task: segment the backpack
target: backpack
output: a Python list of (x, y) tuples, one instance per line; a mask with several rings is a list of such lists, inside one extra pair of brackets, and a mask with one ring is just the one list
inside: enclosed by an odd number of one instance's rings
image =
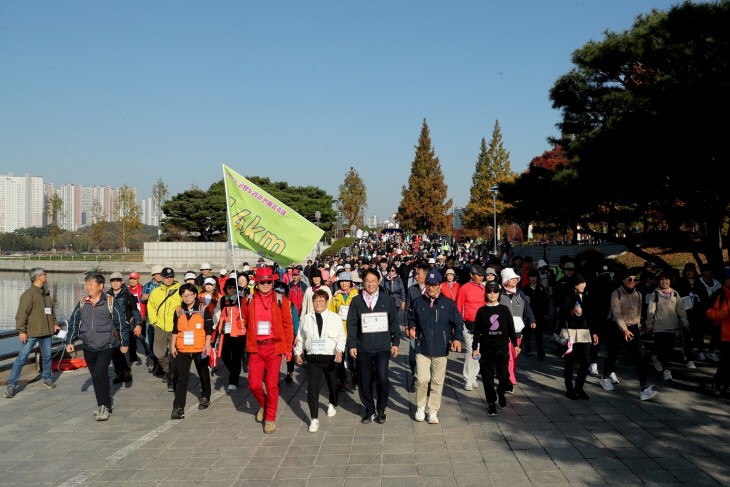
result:
[[(282, 294), (278, 292), (276, 292), (277, 303), (280, 309), (281, 309), (282, 305)], [(253, 294), (249, 294), (246, 299), (246, 305), (248, 306), (253, 298)]]
[[(113, 316), (113, 303), (114, 299), (111, 295), (107, 295), (108, 307), (108, 311), (109, 309), (110, 316)], [(83, 298), (79, 303), (79, 309), (80, 311), (83, 307), (85, 303), (85, 301), (83, 301), (87, 298)]]
[(301, 313), (303, 302), (304, 295), (301, 289), (297, 286), (290, 287), (289, 295), (289, 299), (292, 304), (296, 307), (298, 313)]

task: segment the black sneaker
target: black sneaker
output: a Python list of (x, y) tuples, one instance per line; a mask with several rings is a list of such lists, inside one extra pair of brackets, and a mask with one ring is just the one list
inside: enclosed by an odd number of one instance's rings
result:
[(210, 404), (210, 400), (205, 398), (201, 398), (203, 399), (200, 399), (198, 408), (199, 410), (203, 410), (208, 408)]
[(507, 403), (506, 398), (504, 395), (500, 395), (498, 398), (498, 404), (501, 409), (505, 409), (507, 407)]
[(575, 390), (574, 392), (577, 396), (580, 399), (584, 400), (588, 400), (590, 399), (586, 392), (585, 391), (581, 389), (582, 390)]
[(488, 416), (497, 416), (497, 410), (496, 403), (490, 403), (488, 406)]
[(5, 391), (4, 396), (6, 398), (12, 398), (15, 396), (16, 390), (16, 386), (10, 385), (8, 385)]
[(168, 392), (175, 392), (175, 386), (172, 382), (168, 382), (167, 387)]
[(565, 396), (572, 400), (578, 400), (579, 398), (579, 396), (573, 391), (567, 391)]
[(376, 419), (378, 416), (378, 415), (374, 413), (372, 414), (366, 414), (361, 420), (361, 424), (368, 424), (372, 421)]
[(123, 373), (124, 378), (124, 382), (131, 382), (132, 380), (132, 374), (131, 370), (128, 370)]
[(285, 380), (286, 383), (289, 384), (294, 383), (293, 374), (287, 374)]
[(116, 373), (116, 375), (112, 382), (115, 384), (116, 384), (120, 383), (124, 381), (124, 372), (118, 372), (120, 373)]
[(183, 409), (181, 408), (173, 408), (171, 415), (171, 419), (175, 420), (176, 419), (183, 419), (185, 414)]
[(162, 378), (162, 382), (168, 382), (169, 376), (169, 374), (167, 373), (163, 373)]
[(387, 420), (386, 412), (384, 410), (375, 415), (377, 416), (375, 419), (376, 423), (380, 424), (384, 424)]
[(514, 394), (514, 385), (512, 384), (510, 384), (508, 389), (505, 390), (505, 393), (508, 394)]

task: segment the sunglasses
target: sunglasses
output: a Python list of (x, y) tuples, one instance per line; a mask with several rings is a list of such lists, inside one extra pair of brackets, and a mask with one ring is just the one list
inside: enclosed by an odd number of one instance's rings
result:
[(491, 289), (486, 291), (486, 294), (498, 294), (501, 292), (498, 290)]
[(626, 278), (627, 282), (637, 282), (638, 280), (639, 279), (633, 278)]
[(258, 281), (258, 284), (265, 285), (269, 285), (273, 284), (273, 281)]
[(227, 288), (225, 289), (234, 289), (237, 287), (234, 285), (230, 285), (225, 287)]

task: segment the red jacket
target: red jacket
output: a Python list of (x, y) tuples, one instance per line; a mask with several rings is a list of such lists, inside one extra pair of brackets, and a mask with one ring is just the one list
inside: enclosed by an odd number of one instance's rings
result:
[(484, 285), (480, 286), (471, 281), (460, 287), (456, 302), (457, 308), (465, 321), (474, 322), (477, 311), (481, 308), (486, 305)]
[[(275, 295), (272, 306), (273, 318), (272, 326), (275, 343), (275, 354), (281, 355), (292, 351), (292, 348), (294, 339), (292, 314), (290, 301), (285, 297), (281, 295), (281, 306), (279, 306)], [(257, 321), (255, 309), (256, 309), (254, 300), (260, 292), (256, 291), (252, 294), (250, 304), (247, 299), (241, 303), (248, 308), (243, 312), (247, 315), (251, 330), (255, 330)], [(257, 348), (256, 333), (246, 333), (246, 350), (250, 353), (257, 353)]]
[(445, 296), (453, 301), (456, 301), (461, 285), (457, 282), (454, 282), (451, 288), (449, 288), (448, 283), (444, 282), (441, 285), (441, 293)]
[(146, 317), (146, 304), (141, 303), (141, 297), (143, 294), (143, 286), (138, 283), (137, 287), (128, 286), (129, 291), (137, 298), (139, 305), (139, 310), (143, 321)]
[(718, 296), (712, 308), (708, 309), (705, 316), (721, 326), (721, 340), (725, 342), (730, 342), (730, 289), (723, 285), (722, 290), (722, 294)]

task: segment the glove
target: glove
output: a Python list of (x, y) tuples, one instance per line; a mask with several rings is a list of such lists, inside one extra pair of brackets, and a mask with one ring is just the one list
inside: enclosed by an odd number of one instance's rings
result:
[(285, 359), (287, 362), (291, 361), (292, 357), (292, 352), (290, 351), (284, 354)]

